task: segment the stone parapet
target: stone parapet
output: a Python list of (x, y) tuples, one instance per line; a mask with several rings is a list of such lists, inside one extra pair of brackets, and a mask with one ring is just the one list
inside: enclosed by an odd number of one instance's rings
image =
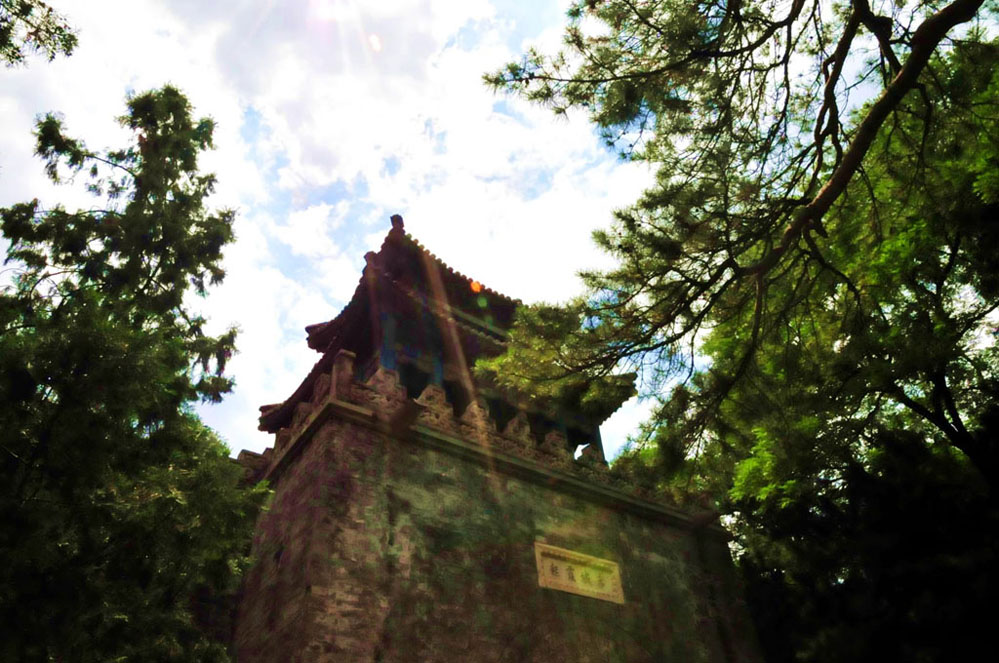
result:
[(527, 411), (519, 409), (500, 428), (482, 395), (473, 396), (460, 414), (442, 386), (429, 383), (416, 399), (409, 397), (397, 371), (378, 366), (366, 379), (357, 380), (354, 353), (340, 350), (332, 363), (330, 372), (321, 374), (315, 381), (311, 398), (297, 405), (289, 425), (276, 431), (274, 448), (244, 463), (255, 477), (268, 478), (280, 470), (288, 455), (308, 431), (312, 430), (335, 410), (339, 416), (360, 420), (403, 437), (412, 436), (416, 430), (431, 431), (478, 446), (486, 453), (500, 453), (518, 458), (543, 468), (568, 474), (586, 482), (609, 487), (642, 500), (656, 501), (654, 496), (610, 473), (599, 445), (584, 445), (574, 458), (565, 434), (557, 430), (549, 430), (541, 434), (531, 429)]
[(330, 374), (316, 381), (315, 397), (308, 403), (300, 403), (290, 425), (277, 431), (275, 448), (248, 457), (247, 471), (257, 478), (275, 481), (294, 458), (330, 418), (349, 421), (409, 443), (422, 443), (467, 458), (473, 458), (504, 471), (531, 478), (561, 490), (589, 495), (598, 502), (618, 501), (638, 511), (683, 527), (702, 529), (723, 540), (729, 536), (716, 522), (714, 515), (708, 512), (692, 515), (657, 500), (642, 490), (610, 472), (599, 448), (584, 447), (575, 459), (570, 453), (566, 436), (558, 430), (549, 430), (540, 439), (531, 428), (526, 411), (520, 410), (499, 431), (482, 397), (470, 402), (459, 416), (443, 388), (429, 383), (417, 398), (408, 397), (396, 371), (378, 367), (364, 382), (354, 379), (353, 353), (341, 352)]

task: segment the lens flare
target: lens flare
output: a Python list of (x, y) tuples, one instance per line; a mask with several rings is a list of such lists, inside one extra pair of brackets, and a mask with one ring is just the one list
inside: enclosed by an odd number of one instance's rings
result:
[(333, 0), (311, 0), (310, 4), (312, 13), (317, 20), (324, 21), (341, 21), (348, 17), (349, 9), (344, 3)]

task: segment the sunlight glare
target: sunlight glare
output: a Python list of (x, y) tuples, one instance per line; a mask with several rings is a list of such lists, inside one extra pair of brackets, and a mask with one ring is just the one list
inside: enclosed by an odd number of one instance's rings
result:
[(382, 44), (381, 40), (377, 34), (371, 33), (368, 38), (369, 43), (373, 51), (378, 52), (382, 51)]
[(315, 18), (322, 21), (338, 22), (350, 19), (355, 12), (348, 6), (348, 2), (341, 0), (310, 0), (311, 10)]

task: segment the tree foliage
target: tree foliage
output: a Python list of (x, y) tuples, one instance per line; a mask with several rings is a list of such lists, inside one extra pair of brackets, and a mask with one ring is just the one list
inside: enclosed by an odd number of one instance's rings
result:
[[(922, 233), (907, 220), (928, 204), (911, 185), (895, 203), (874, 168), (890, 168), (901, 183), (923, 182), (951, 164), (932, 164), (932, 132), (945, 114), (960, 111), (965, 115), (965, 145), (950, 147), (967, 183), (946, 174), (934, 187), (938, 196), (982, 204), (995, 199), (993, 89), (980, 80), (976, 99), (952, 97), (956, 83), (946, 81), (955, 63), (932, 54), (953, 26), (971, 19), (981, 3), (922, 4), (890, 15), (875, 14), (864, 2), (824, 9), (822, 4), (632, 3), (624, 0), (580, 3), (571, 9), (566, 51), (550, 59), (534, 53), (488, 79), (557, 108), (586, 106), (609, 140), (633, 139), (631, 157), (659, 163), (658, 184), (631, 208), (619, 211), (613, 228), (596, 234), (597, 243), (620, 259), (617, 270), (583, 275), (590, 292), (564, 306), (540, 306), (524, 311), (512, 353), (495, 363), (501, 381), (541, 381), (552, 392), (563, 379), (575, 384), (618, 371), (623, 363), (639, 367), (653, 389), (698, 373), (697, 403), (679, 403), (668, 408), (691, 420), (687, 438), (696, 445), (731, 389), (743, 378), (763, 343), (779, 341), (790, 320), (852, 294), (850, 314), (871, 325), (889, 303), (876, 282), (914, 254), (891, 255), (918, 240), (927, 251), (942, 235)], [(961, 410), (950, 406), (949, 388), (914, 393), (889, 380), (883, 389), (968, 454), (981, 460), (980, 470), (992, 474), (990, 456), (965, 434)], [(964, 283), (936, 296), (938, 301), (970, 301), (974, 310), (953, 321), (966, 342), (992, 309), (987, 256), (972, 256), (983, 237), (957, 244), (954, 257), (968, 255), (979, 275), (945, 262), (937, 271), (956, 268)], [(697, 369), (699, 342), (725, 324), (730, 336), (726, 352), (734, 357), (724, 372)], [(991, 51), (975, 52), (981, 34), (972, 27), (961, 39), (947, 38), (947, 53), (968, 45), (965, 61)], [(917, 307), (935, 301), (910, 284), (894, 296)], [(851, 90), (873, 90), (882, 92), (848, 114), (846, 95)], [(850, 208), (875, 220), (846, 223), (830, 236), (830, 214), (846, 219)], [(900, 214), (901, 240), (886, 234), (882, 218)], [(849, 274), (852, 259), (881, 273)], [(605, 30), (586, 34), (583, 19), (597, 19)], [(951, 213), (989, 214), (985, 208)], [(973, 232), (989, 233), (986, 223)]]
[[(830, 234), (824, 256), (842, 275), (815, 279), (812, 292), (759, 349), (743, 380), (719, 409), (707, 455), (728, 459), (732, 481), (726, 509), (739, 515), (735, 521), (768, 644), (791, 643), (803, 659), (825, 661), (887, 657), (902, 660), (968, 659), (981, 644), (994, 593), (999, 587), (999, 503), (996, 487), (998, 395), (995, 312), (999, 302), (999, 270), (994, 257), (999, 207), (983, 166), (998, 155), (999, 45), (970, 43), (951, 53), (927, 94), (940, 102), (929, 124), (914, 113), (885, 128), (864, 174), (826, 218)], [(717, 372), (731, 371), (743, 353), (725, 336), (736, 324), (713, 331), (706, 345)], [(796, 607), (791, 632), (767, 611), (775, 596)]]
[(595, 239), (619, 260), (613, 271), (583, 275), (589, 291), (565, 306), (539, 306), (522, 310), (509, 353), (481, 369), (515, 386), (557, 392), (565, 382), (577, 390), (625, 367), (638, 370), (661, 404), (624, 466), (682, 501), (712, 495), (736, 531), (761, 633), (773, 660), (938, 660), (981, 643), (988, 598), (997, 588), (999, 493), (999, 390), (996, 339), (999, 269), (994, 252), (999, 211), (999, 47), (986, 38), (993, 9), (972, 1), (902, 4), (780, 2), (691, 3), (594, 0), (573, 5), (563, 52), (550, 58), (534, 52), (488, 79), (562, 112), (581, 106), (625, 156), (658, 164), (657, 184)]
[(65, 20), (48, 5), (40, 0), (0, 0), (0, 59), (10, 66), (22, 63), (30, 52), (41, 53), (51, 61), (59, 54), (69, 55), (78, 43), (75, 33)]
[[(575, 107), (587, 109), (610, 143), (621, 146), (629, 157), (658, 163), (658, 184), (633, 207), (619, 212), (615, 227), (597, 235), (597, 242), (620, 259), (620, 268), (609, 273), (585, 275), (593, 295), (570, 306), (579, 323), (568, 334), (555, 324), (547, 337), (565, 350), (557, 358), (564, 374), (604, 374), (616, 370), (622, 359), (648, 363), (654, 374), (667, 379), (691, 366), (689, 355), (698, 334), (720, 320), (738, 316), (745, 306), (756, 307), (753, 341), (757, 338), (769, 283), (782, 278), (791, 263), (803, 261), (826, 232), (822, 219), (856, 173), (886, 117), (898, 118), (901, 99), (921, 93), (927, 117), (933, 110), (919, 76), (951, 28), (973, 18), (982, 2), (925, 3), (887, 15), (876, 14), (866, 3), (827, 6), (817, 2), (710, 3), (590, 1), (573, 4), (563, 52), (549, 58), (534, 52), (486, 80), (562, 111)], [(876, 96), (852, 122), (847, 116), (851, 93)], [(528, 361), (515, 374), (526, 374), (544, 362)]]
[(60, 206), (44, 209), (38, 199), (0, 210), (2, 234), (8, 241), (6, 284), (0, 296), (0, 619), (5, 625), (0, 654), (3, 660), (223, 660), (224, 646), (207, 638), (194, 622), (192, 600), (199, 593), (232, 590), (264, 492), (238, 486), (241, 475), (221, 441), (191, 412), (192, 401), (220, 399), (232, 384), (222, 373), (233, 350), (234, 330), (213, 338), (204, 332), (205, 320), (189, 311), (184, 298), (222, 280), (221, 248), (232, 239), (232, 212), (204, 207), (216, 179), (198, 172), (198, 154), (211, 146), (213, 122), (193, 119), (188, 102), (178, 90), (168, 87), (130, 98), (121, 123), (133, 132), (134, 142), (124, 149), (97, 153), (65, 133), (61, 121), (50, 114), (37, 122), (37, 151), (53, 181), (83, 177), (103, 207), (71, 211)]

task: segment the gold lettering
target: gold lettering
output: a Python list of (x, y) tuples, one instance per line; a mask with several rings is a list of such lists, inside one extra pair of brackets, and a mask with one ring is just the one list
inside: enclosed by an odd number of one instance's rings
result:
[(535, 541), (535, 548), (539, 587), (545, 588), (608, 601), (621, 604), (625, 603), (619, 565), (612, 561), (541, 543)]

